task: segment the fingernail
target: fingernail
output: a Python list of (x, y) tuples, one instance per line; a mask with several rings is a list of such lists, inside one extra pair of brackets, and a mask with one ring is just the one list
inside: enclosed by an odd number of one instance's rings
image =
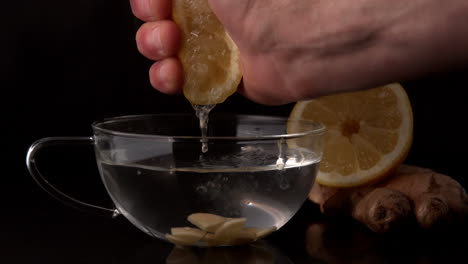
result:
[(159, 52), (159, 55), (163, 56), (167, 55), (164, 53), (166, 53), (165, 49), (161, 40), (161, 30), (159, 26), (153, 29), (151, 35), (151, 39), (154, 46), (155, 44), (158, 54)]

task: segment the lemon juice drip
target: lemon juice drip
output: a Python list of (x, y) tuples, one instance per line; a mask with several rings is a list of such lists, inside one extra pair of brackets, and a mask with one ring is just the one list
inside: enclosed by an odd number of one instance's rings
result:
[(217, 105), (214, 104), (210, 105), (192, 105), (195, 111), (195, 113), (199, 120), (202, 139), (201, 138), (202, 148), (202, 152), (205, 153), (208, 151), (207, 129), (208, 128), (209, 116), (210, 111)]
[[(283, 170), (285, 167), (287, 159), (284, 152), (283, 152), (283, 146), (285, 143), (285, 142), (284, 138), (282, 138), (277, 142), (278, 150), (278, 156), (277, 165), (278, 169)], [(287, 148), (287, 146), (284, 147), (286, 150)]]

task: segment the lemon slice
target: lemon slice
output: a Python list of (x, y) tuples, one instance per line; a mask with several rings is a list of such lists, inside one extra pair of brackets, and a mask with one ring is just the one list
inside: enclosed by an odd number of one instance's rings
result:
[[(412, 142), (413, 128), (413, 118), (411, 104), (405, 91), (400, 84), (396, 83), (368, 90), (327, 96), (307, 101), (297, 102), (290, 115), (290, 119), (300, 119), (313, 120), (323, 123), (327, 128), (324, 145), (324, 151), (316, 181), (323, 185), (334, 187), (349, 187), (361, 185), (381, 179), (389, 174), (404, 161), (409, 151)], [(302, 131), (297, 122), (291, 122), (292, 125), (288, 127), (288, 132)]]
[(180, 50), (179, 55), (184, 71), (184, 82), (183, 91), (186, 98), (194, 105), (212, 105), (221, 103), (236, 91), (241, 79), (241, 74), (238, 48), (224, 29), (223, 25), (219, 21), (210, 8), (207, 0), (200, 0), (196, 1), (188, 0), (173, 0), (173, 19), (177, 23), (181, 30), (181, 41), (182, 45)]

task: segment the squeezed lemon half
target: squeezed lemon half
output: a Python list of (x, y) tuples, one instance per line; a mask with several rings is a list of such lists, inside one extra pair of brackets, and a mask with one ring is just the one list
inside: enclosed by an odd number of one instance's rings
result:
[(186, 98), (194, 105), (215, 105), (223, 102), (236, 91), (242, 76), (240, 67), (239, 50), (209, 6), (207, 0), (192, 1), (190, 0), (173, 0), (173, 19), (177, 23), (181, 30), (181, 48), (178, 55), (183, 67), (184, 73), (184, 79), (183, 92)]

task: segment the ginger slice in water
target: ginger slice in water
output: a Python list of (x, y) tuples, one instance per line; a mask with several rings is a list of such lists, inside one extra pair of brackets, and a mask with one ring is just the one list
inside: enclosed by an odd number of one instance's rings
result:
[(195, 213), (188, 216), (188, 221), (201, 229), (189, 227), (181, 227), (171, 228), (171, 234), (166, 234), (166, 238), (171, 242), (177, 245), (186, 246), (191, 246), (196, 245), (199, 241), (210, 247), (248, 244), (262, 238), (266, 237), (277, 229), (275, 226), (264, 229), (253, 227), (245, 227), (247, 220), (246, 218), (228, 218), (217, 215), (205, 213)]
[(236, 232), (234, 232), (230, 233), (230, 237), (229, 235), (228, 238), (227, 244), (232, 245), (242, 245), (251, 243), (257, 240), (257, 237), (255, 233), (244, 229), (241, 230)]
[(215, 232), (225, 221), (226, 223), (226, 218), (217, 215), (206, 213), (195, 213), (188, 216), (188, 221), (199, 228), (205, 231), (210, 232)]
[(240, 232), (244, 227), (247, 219), (245, 218), (233, 218), (235, 219), (230, 219), (225, 222), (216, 230), (215, 234), (215, 238), (222, 241), (229, 241), (235, 234)]
[(190, 238), (186, 237), (182, 237), (169, 234), (166, 234), (165, 237), (167, 240), (174, 244), (182, 246), (191, 246), (197, 243), (198, 241), (198, 239)]
[(261, 231), (263, 230), (263, 229), (256, 227), (245, 227), (244, 230), (255, 233), (256, 234)]
[(208, 233), (203, 237), (202, 242), (205, 242), (207, 246), (211, 246), (232, 245), (241, 245), (250, 243), (256, 241), (257, 239), (256, 233), (252, 231), (245, 228), (238, 231), (229, 233), (222, 237), (216, 236), (216, 234), (210, 233)]
[(277, 230), (276, 226), (274, 226), (264, 229), (259, 228), (255, 227), (250, 227), (244, 228), (244, 230), (255, 233), (256, 237), (256, 240), (261, 239), (269, 235)]
[(193, 240), (197, 241), (201, 239), (206, 233), (205, 231), (196, 228), (186, 227), (179, 227), (175, 228), (171, 228), (171, 234), (178, 237), (182, 238), (186, 238), (189, 240)]
[(260, 229), (260, 230), (256, 232), (256, 239), (261, 239), (271, 234), (277, 230), (276, 226), (272, 226), (272, 227), (265, 229)]
[(224, 245), (225, 243), (226, 242), (222, 241), (216, 239), (214, 234), (212, 233), (208, 233), (202, 238), (201, 242), (207, 243), (206, 244), (207, 246), (212, 247)]

